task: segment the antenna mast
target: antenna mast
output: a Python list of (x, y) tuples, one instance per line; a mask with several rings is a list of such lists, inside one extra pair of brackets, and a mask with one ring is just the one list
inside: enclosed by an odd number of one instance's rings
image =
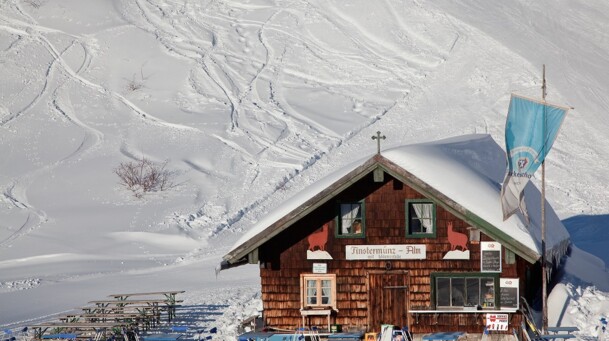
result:
[[(546, 130), (547, 118), (545, 106), (544, 105), (543, 120), (543, 132), (542, 136), (544, 136), (543, 149), (544, 160), (541, 165), (542, 169), (541, 208), (541, 248), (542, 256), (541, 254), (542, 278), (542, 333), (546, 335), (548, 327), (548, 318), (547, 295), (547, 271), (546, 248), (546, 244), (545, 240), (546, 234), (545, 199), (545, 166), (546, 144), (545, 138), (546, 134)], [(545, 105), (546, 93), (545, 63), (543, 64), (542, 98)]]

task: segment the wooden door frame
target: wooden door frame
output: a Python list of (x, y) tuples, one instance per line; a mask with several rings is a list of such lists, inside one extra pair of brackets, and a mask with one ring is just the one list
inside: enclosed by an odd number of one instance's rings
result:
[(402, 274), (406, 276), (407, 289), (406, 294), (406, 310), (407, 308), (406, 321), (407, 325), (410, 329), (410, 286), (411, 288), (409, 272), (408, 270), (371, 270), (366, 272), (366, 277), (367, 301), (368, 306), (367, 311), (367, 318), (368, 332), (371, 327), (372, 318), (371, 309), (369, 308), (371, 305), (370, 277), (373, 273), (375, 275), (392, 274)]

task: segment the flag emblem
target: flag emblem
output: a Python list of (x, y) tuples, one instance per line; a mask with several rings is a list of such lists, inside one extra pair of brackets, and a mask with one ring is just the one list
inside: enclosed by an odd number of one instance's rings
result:
[(522, 158), (518, 160), (518, 167), (520, 171), (522, 169), (525, 168), (529, 161), (528, 162), (528, 158)]

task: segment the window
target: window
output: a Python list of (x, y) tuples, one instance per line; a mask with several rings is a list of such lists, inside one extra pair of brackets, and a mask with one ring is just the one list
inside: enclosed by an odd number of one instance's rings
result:
[(333, 274), (301, 274), (301, 304), (303, 308), (336, 308), (336, 276)]
[(451, 273), (445, 273), (443, 274), (432, 274), (432, 295), (436, 308), (452, 308), (475, 307), (479, 306), (483, 308), (496, 308), (498, 298), (495, 294), (498, 286), (498, 276), (491, 276), (478, 273), (459, 274)]
[(515, 264), (516, 262), (516, 257), (515, 253), (510, 250), (506, 248), (505, 249), (505, 263), (508, 264)]
[(339, 206), (339, 214), (337, 228), (337, 237), (364, 237), (365, 226), (364, 211), (364, 206), (363, 202), (357, 202), (353, 203), (341, 203)]
[(420, 238), (431, 237), (435, 237), (436, 234), (435, 221), (436, 208), (433, 202), (417, 200), (411, 200), (406, 202), (406, 216), (407, 228), (406, 235), (410, 237)]

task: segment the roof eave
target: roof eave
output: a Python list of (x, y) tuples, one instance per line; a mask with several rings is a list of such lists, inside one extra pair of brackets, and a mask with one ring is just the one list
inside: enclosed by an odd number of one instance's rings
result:
[(268, 241), (303, 217), (305, 216), (330, 200), (338, 194), (373, 171), (378, 165), (380, 155), (376, 154), (361, 165), (355, 168), (328, 187), (312, 197), (304, 203), (281, 218), (250, 239), (228, 253), (222, 258), (228, 263), (236, 263), (263, 244)]

